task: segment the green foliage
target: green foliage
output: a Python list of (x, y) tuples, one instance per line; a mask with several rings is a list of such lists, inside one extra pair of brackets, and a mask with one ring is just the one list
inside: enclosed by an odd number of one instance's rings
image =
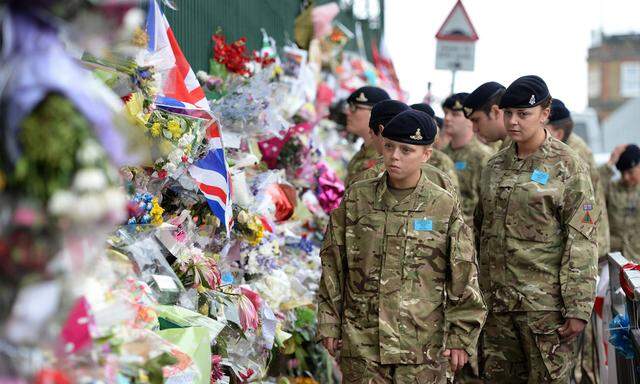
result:
[(32, 113), (23, 120), (20, 126), (19, 139), (22, 155), (18, 161), (13, 172), (8, 174), (8, 185), (9, 189), (46, 202), (57, 190), (68, 188), (77, 169), (76, 153), (82, 144), (91, 134), (90, 124), (84, 116), (78, 112), (71, 102), (59, 94), (50, 94)]

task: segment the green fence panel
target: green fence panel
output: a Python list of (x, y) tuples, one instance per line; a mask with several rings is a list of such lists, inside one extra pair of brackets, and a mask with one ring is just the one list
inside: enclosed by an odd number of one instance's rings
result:
[[(208, 69), (209, 59), (212, 55), (212, 44), (211, 37), (218, 28), (222, 29), (228, 41), (233, 41), (241, 37), (247, 37), (247, 46), (249, 50), (259, 50), (262, 44), (262, 36), (259, 28), (263, 28), (275, 39), (280, 50), (287, 40), (294, 40), (293, 31), (295, 19), (300, 11), (302, 0), (174, 0), (179, 11), (172, 10), (163, 5), (163, 10), (186, 57), (195, 71)], [(368, 22), (362, 22), (363, 35), (368, 58), (371, 58), (370, 45), (370, 39), (375, 38), (378, 42), (382, 33), (383, 19), (379, 29), (370, 29)], [(338, 15), (338, 20), (355, 33), (355, 20), (349, 10), (344, 10)], [(357, 51), (357, 46), (354, 39), (348, 44), (347, 49)], [(330, 0), (320, 0), (313, 3), (319, 5), (332, 1)], [(381, 0), (381, 6), (383, 10), (384, 2)]]

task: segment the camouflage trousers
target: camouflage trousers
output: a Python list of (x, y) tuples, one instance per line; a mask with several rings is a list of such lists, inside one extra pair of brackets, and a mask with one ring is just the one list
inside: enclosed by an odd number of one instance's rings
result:
[(565, 321), (560, 312), (513, 312), (497, 313), (489, 312), (484, 329), (483, 342), (483, 378), (488, 383), (525, 383), (529, 384), (542, 383), (568, 383), (575, 360), (576, 342), (561, 343), (557, 330)]
[(429, 363), (412, 365), (392, 364), (382, 364), (361, 358), (356, 358), (342, 357), (340, 361), (340, 368), (342, 372), (342, 384), (349, 384), (447, 384), (447, 376), (446, 376), (448, 360), (443, 357), (442, 361)]

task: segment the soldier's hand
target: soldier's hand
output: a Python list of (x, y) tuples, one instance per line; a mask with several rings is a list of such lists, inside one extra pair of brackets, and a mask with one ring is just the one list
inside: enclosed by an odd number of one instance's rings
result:
[(610, 158), (608, 162), (609, 165), (613, 167), (616, 164), (620, 157), (622, 153), (626, 149), (627, 145), (628, 144), (622, 144), (615, 147), (612, 152)]
[(468, 361), (468, 355), (465, 350), (459, 349), (447, 349), (443, 352), (443, 356), (450, 358), (450, 363), (452, 371), (455, 372), (461, 369)]
[(335, 357), (338, 350), (340, 350), (342, 346), (342, 340), (341, 340), (334, 338), (324, 338), (322, 341), (323, 345), (327, 350), (331, 356)]
[(565, 322), (558, 330), (558, 332), (561, 338), (561, 342), (564, 343), (569, 342), (576, 338), (584, 329), (587, 323), (583, 320), (575, 318), (567, 318)]

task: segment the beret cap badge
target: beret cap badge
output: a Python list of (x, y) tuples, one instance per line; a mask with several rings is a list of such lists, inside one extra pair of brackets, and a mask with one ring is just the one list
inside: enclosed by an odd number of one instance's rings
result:
[(364, 103), (368, 102), (368, 100), (366, 96), (365, 96), (363, 92), (361, 92), (355, 100), (359, 102), (363, 102)]
[(454, 109), (459, 110), (463, 108), (463, 107), (459, 100), (456, 100), (454, 104)]
[(417, 128), (417, 129), (414, 135), (413, 135), (409, 137), (413, 140), (419, 141), (423, 140), (423, 137), (421, 133), (420, 128)]
[(472, 115), (470, 114), (473, 113), (473, 109), (468, 107), (464, 107), (464, 111), (466, 116)]
[(535, 95), (532, 95), (529, 101), (530, 106), (531, 105), (534, 105), (536, 102)]

